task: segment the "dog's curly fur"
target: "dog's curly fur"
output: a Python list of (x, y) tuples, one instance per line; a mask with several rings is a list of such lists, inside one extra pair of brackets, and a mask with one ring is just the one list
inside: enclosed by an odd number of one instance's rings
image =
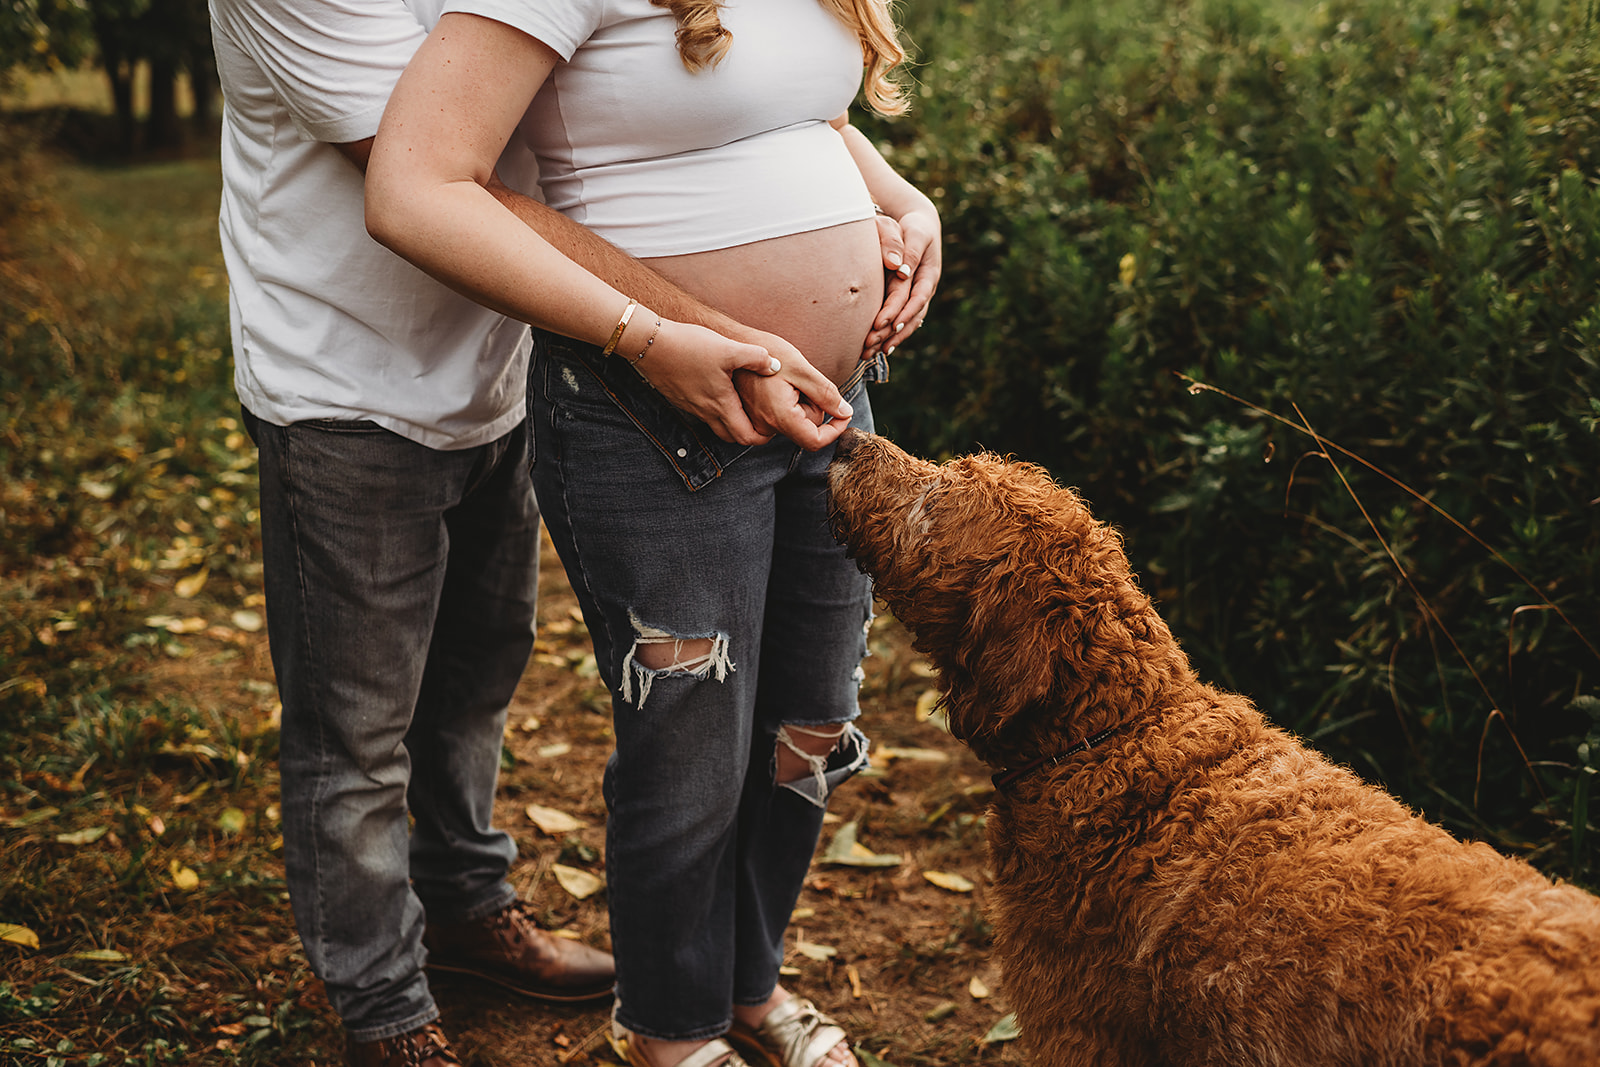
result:
[(910, 456), (882, 438), (851, 430), (829, 472), (835, 530), (937, 669), (952, 732), (995, 769), (1058, 754), (1104, 729), (1115, 730), (1105, 741), (998, 791), (987, 819), (993, 884), (990, 909), (1007, 990), (1032, 1062), (1050, 1065), (1286, 1065), (1600, 1065), (1600, 900), (1481, 844), (1464, 844), (1266, 722), (1246, 699), (1202, 683), (1131, 573), (1118, 535), (1040, 468), (983, 454), (936, 465)]

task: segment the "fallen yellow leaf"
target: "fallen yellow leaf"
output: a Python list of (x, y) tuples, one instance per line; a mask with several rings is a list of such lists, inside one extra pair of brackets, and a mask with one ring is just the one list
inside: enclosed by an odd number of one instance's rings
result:
[(975, 976), (969, 981), (968, 991), (970, 996), (974, 999), (981, 1000), (990, 996), (990, 991), (986, 984), (979, 977)]
[(198, 888), (201, 880), (195, 871), (183, 865), (181, 861), (175, 858), (169, 862), (169, 871), (175, 887), (181, 890), (190, 891)]
[(939, 703), (940, 695), (936, 689), (929, 689), (924, 691), (918, 696), (916, 707), (916, 716), (919, 721), (925, 721), (933, 715)]
[(189, 804), (209, 792), (212, 784), (208, 781), (201, 781), (194, 790), (188, 793), (174, 795), (172, 802), (175, 807), (181, 807)]
[(37, 950), (40, 946), (37, 934), (29, 928), (16, 924), (0, 923), (0, 942), (15, 944), (28, 948)]
[(64, 833), (56, 835), (55, 840), (59, 843), (71, 845), (82, 845), (91, 844), (97, 841), (109, 831), (110, 826), (96, 826), (73, 832)]
[(571, 744), (564, 742), (559, 742), (541, 747), (537, 750), (537, 754), (543, 758), (554, 758), (568, 754), (571, 750)]
[(178, 596), (185, 599), (193, 597), (198, 594), (207, 582), (209, 575), (209, 569), (203, 566), (201, 569), (175, 583), (174, 589)]
[(902, 759), (920, 762), (947, 762), (950, 757), (948, 753), (934, 749), (913, 747), (880, 746), (874, 751), (887, 759)]
[(973, 883), (959, 874), (939, 871), (924, 871), (923, 875), (925, 879), (934, 885), (952, 892), (963, 893), (971, 892), (975, 888)]
[(559, 864), (552, 864), (552, 870), (558, 882), (567, 893), (576, 899), (583, 900), (604, 888), (604, 880), (587, 871)]
[(822, 858), (823, 862), (850, 866), (871, 867), (886, 867), (900, 865), (901, 857), (897, 854), (875, 854), (857, 841), (858, 825), (854, 819), (842, 825), (832, 839)]
[(122, 962), (128, 959), (126, 955), (116, 950), (104, 949), (88, 950), (69, 954), (67, 958), (96, 962)]
[(525, 810), (527, 817), (546, 835), (553, 836), (573, 832), (587, 825), (566, 812), (536, 804), (529, 804)]
[(985, 1045), (1014, 1040), (1020, 1036), (1020, 1028), (1014, 1012), (998, 1020), (980, 1040), (980, 1045)]
[(837, 955), (837, 950), (832, 947), (809, 942), (802, 939), (797, 939), (795, 946), (796, 951), (808, 958), (819, 962), (823, 962)]

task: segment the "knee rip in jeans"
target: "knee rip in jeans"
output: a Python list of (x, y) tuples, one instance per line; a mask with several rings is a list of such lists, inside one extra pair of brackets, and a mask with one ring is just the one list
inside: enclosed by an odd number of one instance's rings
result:
[(777, 731), (773, 770), (775, 784), (799, 795), (818, 807), (826, 807), (831, 791), (867, 763), (867, 739), (849, 722), (804, 725), (790, 723), (782, 724)]
[(635, 640), (622, 664), (622, 698), (633, 704), (635, 681), (638, 689), (636, 707), (643, 709), (656, 678), (677, 675), (704, 680), (714, 675), (718, 682), (725, 681), (728, 672), (734, 669), (729, 653), (729, 639), (726, 633), (691, 636), (677, 635), (644, 622), (630, 611), (630, 619), (635, 631)]

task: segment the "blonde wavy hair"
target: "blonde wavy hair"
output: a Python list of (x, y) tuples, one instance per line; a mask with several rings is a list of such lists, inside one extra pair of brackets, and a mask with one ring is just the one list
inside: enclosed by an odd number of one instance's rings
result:
[[(909, 106), (901, 86), (891, 77), (892, 73), (906, 58), (890, 10), (890, 0), (817, 0), (856, 33), (862, 43), (864, 66), (864, 90), (867, 101), (874, 111), (886, 115), (903, 114)], [(688, 70), (695, 71), (718, 64), (730, 46), (732, 34), (721, 24), (719, 14), (720, 0), (651, 0), (652, 4), (669, 9), (677, 22), (676, 40), (681, 59)]]

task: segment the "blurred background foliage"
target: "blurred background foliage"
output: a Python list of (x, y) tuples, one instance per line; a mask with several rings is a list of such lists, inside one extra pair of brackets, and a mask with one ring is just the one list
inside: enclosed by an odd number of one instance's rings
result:
[[(1594, 885), (1597, 836), (1589, 832), (1589, 780), (1600, 763), (1600, 185), (1600, 68), (1593, 0), (1121, 0), (921, 0), (898, 7), (914, 52), (912, 115), (889, 123), (858, 116), (900, 169), (938, 201), (946, 224), (946, 275), (930, 318), (873, 402), (882, 427), (909, 448), (937, 458), (984, 447), (1044, 464), (1124, 532), (1135, 567), (1205, 677), (1251, 696), (1271, 717), (1447, 825)], [(35, 143), (62, 137), (75, 121), (61, 108), (0, 121), (0, 610), (0, 733), (70, 722), (105, 691), (82, 678), (89, 634), (118, 649), (146, 630), (143, 574), (210, 575), (209, 592), (245, 607), (256, 582), (248, 445), (234, 424), (213, 217), (191, 226), (194, 197), (215, 197), (215, 165), (139, 170), (157, 212), (134, 219), (96, 199), (128, 178), (84, 169), (45, 196)], [(0, 0), (0, 67), (13, 82), (98, 61), (116, 117), (98, 148), (157, 154), (215, 120), (204, 9), (199, 0)], [(142, 69), (150, 80), (142, 105), (125, 88)], [(59, 563), (70, 545), (92, 565)], [(71, 772), (76, 749), (49, 773)]]
[(92, 113), (61, 108), (46, 117), (49, 130), (81, 153), (127, 156), (135, 152), (173, 152), (185, 148), (192, 139), (203, 140), (217, 118), (220, 99), (209, 28), (206, 0), (0, 0), (0, 80), (15, 80), (42, 72), (71, 73), (91, 64), (109, 92), (111, 123), (98, 122)]
[(908, 2), (899, 9), (918, 58), (912, 117), (868, 126), (899, 168), (938, 200), (946, 226), (946, 275), (928, 321), (873, 401), (881, 425), (907, 447), (938, 457), (983, 447), (1046, 465), (1124, 532), (1134, 565), (1205, 677), (1250, 695), (1274, 719), (1460, 832), (1493, 840), (1564, 876), (1593, 879), (1596, 854), (1587, 814), (1600, 670), (1600, 173), (1600, 85), (1594, 3), (1449, 0), (1398, 5), (1380, 0), (1127, 0), (1117, 3)]

